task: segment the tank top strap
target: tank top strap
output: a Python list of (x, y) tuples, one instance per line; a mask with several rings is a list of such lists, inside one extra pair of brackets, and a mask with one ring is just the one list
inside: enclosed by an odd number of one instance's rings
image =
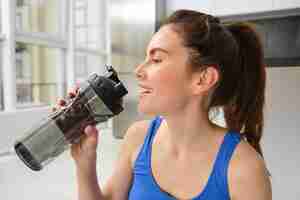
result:
[(136, 162), (145, 164), (149, 167), (150, 166), (149, 159), (151, 152), (151, 147), (153, 139), (161, 123), (162, 119), (160, 116), (156, 116), (151, 122), (148, 129), (145, 137), (144, 142), (141, 148), (136, 160), (135, 165), (138, 163)]
[(241, 136), (238, 132), (230, 131), (224, 136), (223, 142), (220, 148), (215, 162), (214, 171), (215, 180), (218, 187), (221, 191), (227, 198), (228, 199), (230, 199), (229, 191), (228, 186), (228, 170), (229, 164), (235, 149), (240, 142), (241, 140)]

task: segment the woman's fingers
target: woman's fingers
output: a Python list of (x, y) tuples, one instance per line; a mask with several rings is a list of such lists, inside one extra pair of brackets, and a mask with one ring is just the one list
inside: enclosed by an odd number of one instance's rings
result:
[(59, 99), (57, 102), (56, 108), (59, 110), (60, 109), (64, 107), (65, 105), (66, 107), (66, 100), (62, 99)]
[(98, 131), (95, 126), (91, 125), (88, 125), (84, 130), (84, 135), (81, 137), (79, 142), (71, 145), (71, 154), (74, 159), (75, 157), (75, 160), (80, 160), (81, 157), (89, 158), (94, 156), (96, 151), (97, 151), (98, 137)]
[(74, 86), (68, 93), (68, 97), (72, 99), (73, 98), (77, 95), (79, 90), (79, 86), (77, 85), (78, 86)]
[(98, 134), (98, 131), (96, 127), (92, 125), (87, 125), (89, 126), (85, 127), (84, 131), (87, 136), (92, 137)]
[(68, 93), (68, 97), (72, 99), (73, 98), (76, 96), (76, 92), (72, 91), (71, 91)]
[(96, 148), (98, 143), (98, 131), (96, 127), (91, 125), (89, 125), (84, 129), (84, 132), (87, 136), (87, 140), (88, 140), (87, 142), (90, 147), (92, 148)]
[(61, 109), (65, 106), (66, 106), (67, 102), (68, 99), (72, 99), (72, 98), (76, 97), (77, 93), (78, 95), (79, 88), (80, 87), (76, 86), (75, 87), (71, 89), (68, 93), (68, 95), (67, 100), (63, 99), (58, 99), (57, 104), (53, 107), (52, 107), (51, 111), (54, 112)]
[(51, 109), (52, 112), (57, 112), (55, 111), (59, 110), (66, 105), (66, 101), (63, 99), (58, 99), (58, 100), (55, 106), (54, 105)]
[(65, 106), (66, 105), (66, 101), (63, 99), (59, 99), (58, 101), (58, 105), (61, 107)]

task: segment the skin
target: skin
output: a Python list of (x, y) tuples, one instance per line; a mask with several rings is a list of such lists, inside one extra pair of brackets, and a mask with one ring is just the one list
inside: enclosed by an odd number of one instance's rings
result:
[[(228, 130), (211, 123), (208, 118), (208, 112), (203, 102), (209, 92), (217, 82), (219, 77), (217, 70), (212, 67), (207, 67), (206, 70), (189, 73), (188, 68), (188, 50), (182, 45), (182, 41), (178, 34), (174, 32), (171, 25), (165, 25), (153, 37), (148, 46), (146, 60), (134, 69), (140, 87), (140, 91), (138, 108), (140, 112), (153, 115), (160, 115), (164, 119), (153, 141), (151, 162), (153, 176), (161, 189), (169, 193), (177, 199), (190, 199), (201, 193), (211, 172), (214, 161), (225, 134)], [(149, 121), (141, 121), (133, 124), (128, 130), (123, 141), (120, 154), (112, 175), (104, 186), (100, 189), (96, 173), (96, 149), (98, 141), (98, 132), (95, 127), (89, 126), (85, 129), (86, 137), (82, 139), (80, 143), (72, 146), (72, 155), (75, 161), (77, 170), (78, 192), (80, 200), (128, 200), (128, 193), (132, 180), (133, 166), (146, 134), (149, 125)], [(228, 181), (231, 200), (271, 200), (271, 185), (265, 167), (265, 163), (259, 155), (246, 141), (242, 141), (237, 147), (230, 162), (228, 174)]]

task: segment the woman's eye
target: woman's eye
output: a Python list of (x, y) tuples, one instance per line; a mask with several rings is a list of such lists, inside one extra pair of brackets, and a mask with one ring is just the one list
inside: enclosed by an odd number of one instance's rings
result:
[(159, 63), (163, 60), (159, 59), (153, 59), (151, 60), (155, 63)]

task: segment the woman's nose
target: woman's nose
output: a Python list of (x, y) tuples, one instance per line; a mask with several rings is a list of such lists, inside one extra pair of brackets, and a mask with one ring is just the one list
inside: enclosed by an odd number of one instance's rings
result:
[(145, 71), (143, 67), (144, 63), (142, 63), (138, 65), (134, 71), (135, 75), (136, 75), (137, 79), (144, 79), (146, 75)]

